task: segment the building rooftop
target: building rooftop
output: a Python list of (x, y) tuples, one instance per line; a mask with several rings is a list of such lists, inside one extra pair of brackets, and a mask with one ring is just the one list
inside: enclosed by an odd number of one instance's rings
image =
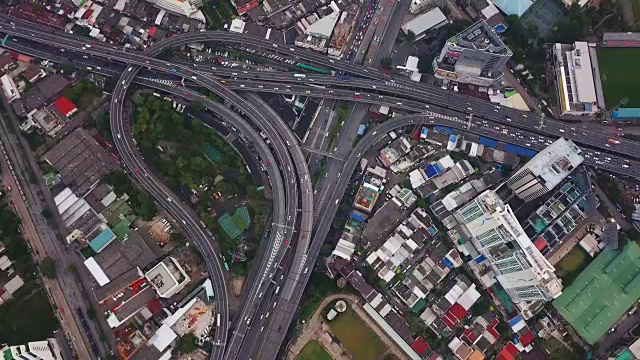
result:
[[(78, 128), (64, 138), (55, 146), (44, 155), (44, 159), (58, 170), (64, 182), (79, 196), (83, 196), (95, 186), (96, 186), (103, 176), (115, 169), (115, 166), (112, 159), (107, 153), (89, 133), (86, 129)], [(51, 76), (40, 83), (41, 84), (45, 83)]]
[(434, 8), (412, 19), (402, 26), (403, 31), (407, 32), (411, 30), (414, 34), (419, 35), (430, 29), (446, 22), (447, 18), (442, 11), (438, 7), (434, 7)]
[[(621, 250), (612, 250), (606, 249), (587, 266), (561, 296), (553, 301), (553, 305), (571, 326), (590, 344), (595, 344), (640, 297), (640, 247), (634, 242), (630, 242)], [(600, 296), (607, 293), (606, 297)]]
[(493, 53), (500, 54), (511, 54), (511, 51), (493, 31), (485, 21), (479, 21), (464, 30), (447, 41), (449, 42), (463, 48), (471, 49)]
[(520, 17), (524, 14), (533, 3), (531, 0), (492, 0), (495, 5), (500, 9), (507, 15), (516, 15)]
[(557, 185), (570, 173), (585, 160), (582, 154), (582, 150), (570, 140), (564, 138), (560, 138), (541, 151), (522, 167), (528, 169), (539, 179), (543, 179), (543, 183), (548, 189), (552, 189)]

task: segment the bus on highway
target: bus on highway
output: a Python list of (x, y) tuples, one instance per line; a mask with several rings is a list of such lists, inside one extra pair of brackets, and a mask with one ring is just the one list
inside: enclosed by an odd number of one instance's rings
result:
[(319, 68), (303, 63), (298, 63), (297, 66), (304, 69), (315, 72), (323, 74), (330, 74), (330, 71), (329, 71), (325, 69)]
[(220, 327), (220, 314), (217, 314), (217, 320), (216, 324), (218, 324), (215, 326)]
[(229, 271), (230, 269), (228, 264), (225, 260), (224, 264), (225, 270)]

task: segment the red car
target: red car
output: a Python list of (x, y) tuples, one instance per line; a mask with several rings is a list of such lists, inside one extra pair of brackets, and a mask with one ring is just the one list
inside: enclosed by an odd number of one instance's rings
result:
[(289, 240), (287, 239), (285, 239), (284, 243), (285, 245), (289, 245)]
[(137, 168), (135, 170), (137, 174), (141, 174), (140, 170)]
[(355, 99), (360, 99), (361, 97), (359, 96), (361, 95), (356, 93), (354, 96)]

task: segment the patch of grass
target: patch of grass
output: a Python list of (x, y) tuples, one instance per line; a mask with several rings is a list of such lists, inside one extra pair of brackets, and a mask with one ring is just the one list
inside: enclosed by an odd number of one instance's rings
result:
[(379, 358), (387, 349), (386, 347), (373, 331), (367, 325), (350, 307), (345, 312), (337, 316), (334, 320), (329, 323), (332, 331), (349, 352), (353, 356), (355, 360), (374, 360)]
[(558, 262), (557, 266), (560, 271), (560, 276), (562, 279), (565, 287), (569, 286), (582, 271), (590, 262), (591, 260), (586, 252), (580, 246), (576, 246)]
[(54, 312), (44, 290), (37, 289), (30, 293), (24, 294), (19, 291), (14, 294), (15, 297), (0, 307), (0, 342), (11, 344), (25, 344), (31, 341), (35, 341), (45, 339), (53, 336), (53, 332), (58, 329), (59, 325), (57, 318), (54, 316)]
[[(640, 91), (637, 86), (640, 81), (640, 72), (633, 70), (636, 64), (640, 62), (640, 48), (597, 48), (597, 54), (603, 89), (607, 108), (613, 107), (626, 96), (629, 100), (625, 107), (632, 108), (640, 107)], [(634, 14), (636, 8), (640, 5), (636, 4), (634, 7)], [(640, 0), (634, 0), (635, 3)]]
[(567, 272), (571, 272), (580, 269), (586, 260), (587, 255), (583, 249), (577, 246), (576, 246), (559, 261), (558, 266), (562, 270)]
[(576, 360), (581, 359), (580, 354), (575, 353), (570, 349), (568, 348), (554, 337), (550, 337), (549, 339), (543, 339), (542, 344), (543, 348), (548, 352), (550, 360)]
[(310, 340), (304, 347), (301, 351), (296, 358), (296, 360), (332, 360), (332, 358), (322, 345), (316, 340)]

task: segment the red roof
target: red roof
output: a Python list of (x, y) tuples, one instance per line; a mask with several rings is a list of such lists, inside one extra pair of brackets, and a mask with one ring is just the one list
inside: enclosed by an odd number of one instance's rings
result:
[(451, 312), (456, 318), (460, 320), (464, 318), (464, 317), (467, 313), (467, 311), (463, 306), (458, 303), (456, 303), (450, 308), (449, 312)]
[(155, 26), (151, 28), (148, 33), (149, 36), (153, 36), (157, 30), (157, 27)]
[(89, 9), (82, 15), (81, 19), (87, 20), (85, 19), (87, 19), (91, 16), (94, 11), (93, 9)]
[(547, 246), (548, 246), (548, 242), (542, 237), (539, 237), (534, 243), (534, 244), (539, 251), (540, 251)]
[(465, 337), (469, 340), (469, 345), (473, 345), (477, 340), (478, 339), (478, 335), (470, 328), (468, 328), (464, 330), (463, 335)]
[(429, 345), (422, 337), (418, 337), (411, 346), (411, 347), (417, 354), (421, 356), (422, 355), (430, 349)]
[(155, 314), (157, 313), (165, 307), (163, 305), (158, 298), (154, 298), (156, 299), (151, 300), (146, 306), (149, 311), (151, 314)]
[(496, 328), (496, 327), (499, 321), (496, 318), (487, 328), (487, 330), (496, 340), (499, 339), (500, 335), (497, 331)]
[(251, 0), (251, 1), (244, 5), (235, 8), (239, 16), (245, 13), (250, 10), (259, 6), (259, 4), (258, 0)]
[(512, 342), (509, 342), (500, 352), (497, 356), (497, 360), (513, 360), (515, 357), (519, 352), (519, 351), (516, 347)]
[(54, 102), (54, 106), (59, 110), (62, 115), (67, 116), (77, 110), (76, 106), (68, 99), (66, 97), (62, 96)]
[(535, 335), (530, 331), (519, 337), (519, 342), (523, 345), (521, 346), (526, 347), (532, 343), (535, 338)]

